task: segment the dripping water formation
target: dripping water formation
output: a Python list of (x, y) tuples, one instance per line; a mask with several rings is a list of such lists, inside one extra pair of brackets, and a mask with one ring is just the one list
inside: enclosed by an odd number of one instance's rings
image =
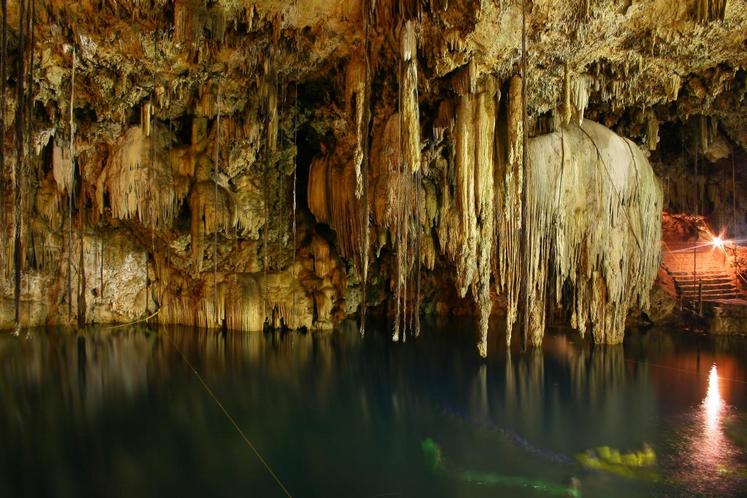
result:
[[(566, 5), (546, 0), (299, 0), (295, 2), (215, 0), (98, 1), (0, 0), (0, 406), (0, 436), (17, 462), (0, 455), (0, 496), (108, 495), (124, 481), (129, 495), (161, 495), (154, 482), (173, 483), (175, 494), (348, 496), (354, 492), (376, 496), (609, 495), (634, 496), (694, 492), (738, 495), (745, 492), (744, 369), (737, 361), (747, 329), (747, 98), (747, 0), (700, 0), (681, 3), (584, 1)], [(718, 405), (707, 426), (713, 446), (688, 430), (704, 421), (691, 407)], [(134, 420), (163, 420), (163, 433), (118, 431)], [(335, 478), (321, 482), (321, 468), (335, 468)], [(257, 470), (268, 482), (238, 479)], [(639, 421), (642, 427), (620, 429), (619, 420)], [(384, 460), (389, 474), (369, 479)], [(688, 455), (702, 455), (707, 469), (700, 469)], [(684, 374), (680, 380), (663, 373), (668, 367)]]

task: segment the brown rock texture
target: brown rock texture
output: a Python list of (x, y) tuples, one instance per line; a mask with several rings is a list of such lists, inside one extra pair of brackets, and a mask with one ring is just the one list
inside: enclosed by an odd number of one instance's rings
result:
[[(161, 322), (227, 329), (328, 328), (369, 306), (392, 313), (394, 340), (418, 333), (421, 312), (475, 313), (480, 316), (480, 353), (485, 353), (489, 317), (500, 308), (527, 345), (541, 345), (547, 313), (562, 315), (579, 331), (590, 329), (596, 342), (621, 342), (628, 308), (645, 308), (659, 263), (660, 216), (663, 209), (698, 210), (726, 222), (747, 211), (742, 188), (734, 181), (735, 207), (718, 198), (717, 174), (746, 155), (747, 2), (743, 0), (649, 1), (588, 0), (575, 2), (490, 0), (298, 0), (294, 1), (186, 0), (11, 0), (3, 16), (0, 221), (2, 281), (1, 326), (127, 322), (152, 316)], [(522, 71), (522, 22), (526, 23), (526, 72)]]

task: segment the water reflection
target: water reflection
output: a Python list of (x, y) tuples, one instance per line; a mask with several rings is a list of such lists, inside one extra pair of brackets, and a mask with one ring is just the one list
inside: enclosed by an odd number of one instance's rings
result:
[(724, 403), (721, 397), (719, 386), (719, 379), (716, 364), (712, 365), (709, 375), (707, 395), (702, 404), (705, 412), (705, 419), (706, 433), (710, 438), (719, 437), (721, 433), (721, 417), (723, 410)]
[[(630, 338), (624, 347), (593, 347), (574, 335), (548, 334), (545, 348), (524, 353), (493, 346), (487, 362), (477, 358), (471, 338), (459, 326), (425, 327), (420, 337), (403, 344), (389, 341), (388, 326), (369, 326), (364, 339), (357, 333), (357, 325), (351, 322), (334, 332), (318, 334), (206, 333), (187, 329), (92, 331), (77, 335), (38, 331), (31, 342), (0, 336), (0, 435), (5, 451), (0, 452), (0, 496), (234, 496), (238, 494), (276, 496), (275, 486), (180, 358), (185, 355), (294, 494), (305, 496), (342, 496), (396, 493), (403, 496), (537, 496), (533, 490), (511, 487), (511, 482), (541, 482), (564, 487), (574, 478), (581, 479), (584, 496), (659, 496), (662, 484), (588, 471), (576, 462), (577, 453), (604, 445), (627, 453), (650, 443), (662, 461), (668, 484), (679, 490), (709, 488), (734, 494), (743, 484), (713, 469), (733, 467), (744, 457), (723, 436), (723, 424), (733, 407), (747, 408), (743, 384), (727, 384), (725, 377), (747, 378), (737, 359), (747, 348), (724, 352), (710, 344), (694, 346), (670, 332)], [(490, 485), (433, 475), (424, 463), (420, 442), (429, 438), (440, 445), (449, 468), (503, 478)], [(707, 387), (694, 367), (701, 364), (711, 366)]]

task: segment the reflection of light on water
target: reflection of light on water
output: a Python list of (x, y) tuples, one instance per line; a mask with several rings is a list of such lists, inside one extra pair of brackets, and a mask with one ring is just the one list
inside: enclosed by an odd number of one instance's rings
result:
[(726, 415), (727, 405), (721, 394), (717, 368), (714, 363), (709, 371), (707, 392), (697, 411), (692, 425), (687, 432), (685, 440), (686, 444), (683, 449), (690, 456), (686, 460), (686, 468), (683, 481), (695, 492), (704, 493), (728, 490), (729, 484), (723, 473), (734, 467), (734, 449), (723, 433), (723, 421)]
[(716, 435), (713, 433), (719, 433), (719, 425), (724, 404), (719, 389), (719, 379), (716, 365), (714, 364), (711, 368), (709, 376), (707, 395), (703, 402), (706, 428), (710, 436)]

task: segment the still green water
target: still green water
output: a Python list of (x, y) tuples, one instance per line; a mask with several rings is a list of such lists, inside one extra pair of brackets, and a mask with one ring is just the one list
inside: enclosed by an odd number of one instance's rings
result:
[[(477, 356), (474, 323), (426, 323), (420, 337), (392, 344), (386, 325), (371, 325), (363, 338), (351, 322), (330, 333), (218, 333), (169, 328), (91, 329), (79, 334), (53, 330), (32, 330), (18, 337), (0, 333), (0, 496), (127, 497), (283, 496), (281, 489), (209, 394), (187, 362), (196, 370), (293, 496), (343, 497), (644, 496), (747, 496), (747, 338), (698, 336), (674, 330), (631, 331), (622, 347), (595, 347), (573, 334), (557, 331), (548, 335), (543, 349), (521, 354), (517, 347), (506, 352), (501, 331), (491, 332), (489, 357), (485, 362)], [(641, 451), (646, 443), (656, 455), (655, 465), (591, 468), (580, 464), (576, 455), (601, 446), (624, 453)]]

